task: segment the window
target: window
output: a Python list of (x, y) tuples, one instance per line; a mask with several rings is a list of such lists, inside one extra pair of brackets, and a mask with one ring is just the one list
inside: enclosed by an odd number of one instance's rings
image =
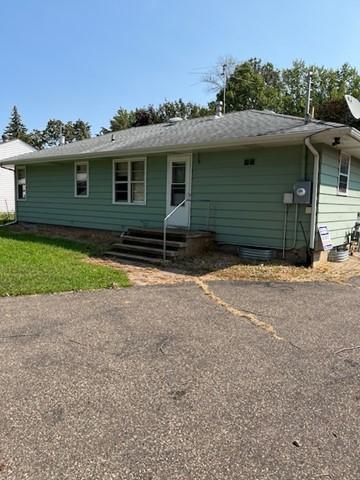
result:
[(25, 200), (26, 198), (26, 168), (24, 167), (17, 167), (16, 171), (17, 189), (17, 199), (20, 200)]
[(343, 152), (341, 152), (339, 158), (339, 164), (338, 187), (338, 194), (346, 195), (348, 192), (349, 181), (351, 156)]
[(75, 197), (88, 197), (88, 162), (75, 162)]
[(145, 159), (133, 159), (131, 160), (114, 160), (114, 184), (113, 199), (114, 203), (145, 204)]
[(171, 194), (171, 206), (176, 206), (183, 202), (185, 198), (186, 190), (186, 162), (172, 162), (172, 171)]

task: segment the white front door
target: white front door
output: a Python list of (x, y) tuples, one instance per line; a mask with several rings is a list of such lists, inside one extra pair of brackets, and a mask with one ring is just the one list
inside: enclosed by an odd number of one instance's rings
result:
[(185, 199), (189, 199), (168, 219), (168, 226), (179, 227), (190, 227), (190, 216), (191, 204), (190, 200), (191, 192), (191, 179), (192, 159), (191, 154), (180, 154), (178, 155), (168, 155), (167, 176), (167, 207), (166, 209), (167, 215), (174, 210), (176, 206), (180, 204)]

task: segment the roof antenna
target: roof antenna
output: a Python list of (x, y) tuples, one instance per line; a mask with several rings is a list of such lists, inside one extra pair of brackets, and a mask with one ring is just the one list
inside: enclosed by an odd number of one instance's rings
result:
[(312, 118), (310, 110), (311, 102), (312, 82), (312, 78), (313, 72), (309, 70), (307, 78), (307, 94), (305, 110), (305, 115), (304, 117), (305, 123), (309, 123), (309, 122)]
[(221, 76), (223, 76), (224, 83), (223, 84), (223, 112), (225, 115), (226, 107), (226, 96), (227, 78), (227, 63), (224, 63), (222, 66), (222, 71)]

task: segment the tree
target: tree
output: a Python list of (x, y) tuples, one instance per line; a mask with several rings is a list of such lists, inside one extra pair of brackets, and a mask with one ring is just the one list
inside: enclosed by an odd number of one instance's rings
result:
[(317, 109), (316, 116), (318, 119), (327, 121), (340, 123), (349, 125), (356, 128), (360, 130), (360, 120), (356, 120), (352, 115), (346, 103), (344, 98), (337, 100), (332, 100), (326, 101), (319, 105)]
[(52, 147), (58, 145), (60, 141), (62, 134), (65, 138), (65, 142), (68, 143), (85, 139), (90, 138), (91, 135), (89, 123), (83, 121), (79, 119), (75, 122), (69, 121), (65, 123), (60, 120), (56, 119), (50, 119), (47, 124), (45, 129), (42, 132), (42, 141), (43, 143), (42, 148), (47, 147)]
[[(233, 73), (227, 79), (225, 96), (226, 112), (238, 111), (249, 109), (269, 109), (277, 111), (281, 110), (282, 105), (281, 90), (282, 86), (280, 72), (270, 63), (263, 64), (259, 59), (254, 58), (235, 66)], [(223, 100), (224, 96), (224, 91), (222, 87), (217, 94), (217, 100)]]
[(83, 140), (91, 137), (91, 127), (89, 123), (79, 119), (74, 122), (69, 121), (65, 124), (64, 128), (64, 132), (65, 140), (70, 142)]
[[(134, 116), (133, 112), (130, 112), (125, 109), (121, 107), (120, 107), (114, 116), (110, 121), (110, 131), (118, 131), (119, 130), (130, 128), (133, 124), (135, 119)], [(105, 133), (109, 132), (109, 130), (108, 130), (103, 127), (103, 133)]]
[[(290, 68), (279, 69), (270, 63), (263, 63), (260, 59), (252, 58), (244, 62), (236, 64), (227, 79), (225, 100), (227, 112), (249, 109), (269, 109), (281, 113), (304, 117), (309, 72), (312, 72), (312, 105), (315, 110), (315, 117), (324, 120), (346, 123), (355, 126), (360, 126), (353, 118), (349, 117), (344, 100), (344, 95), (348, 93), (360, 99), (360, 74), (358, 70), (346, 63), (337, 69), (314, 65), (306, 65), (303, 60), (295, 60)], [(221, 73), (218, 67), (217, 74), (207, 74), (202, 80), (216, 89), (217, 95), (217, 100), (223, 100), (224, 91), (222, 81)]]
[(180, 97), (178, 100), (172, 101), (165, 100), (163, 103), (158, 106), (157, 111), (158, 120), (161, 122), (167, 122), (170, 118), (179, 117), (186, 119), (202, 117), (210, 114), (211, 112), (208, 107), (206, 107), (190, 102), (185, 103)]
[(60, 138), (63, 131), (64, 133), (64, 123), (60, 120), (50, 119), (42, 133), (43, 139), (43, 147), (52, 147), (58, 145), (60, 142)]
[(161, 123), (156, 108), (152, 105), (150, 105), (146, 108), (137, 108), (134, 113), (134, 122), (131, 126), (137, 127), (140, 126), (144, 126), (157, 123)]
[(209, 91), (217, 93), (223, 88), (225, 79), (227, 79), (233, 74), (236, 67), (238, 63), (232, 56), (221, 56), (217, 61), (214, 67), (212, 67), (209, 71), (202, 74), (202, 80), (207, 86)]
[(9, 123), (5, 129), (3, 134), (7, 134), (13, 138), (17, 138), (26, 141), (27, 135), (27, 130), (25, 126), (22, 121), (21, 116), (16, 106), (14, 106), (11, 114)]
[(44, 144), (44, 140), (43, 131), (35, 129), (34, 129), (26, 135), (26, 142), (35, 148), (39, 150), (43, 148)]
[(100, 134), (107, 133), (133, 127), (155, 124), (166, 122), (171, 118), (175, 117), (188, 118), (195, 118), (205, 116), (214, 113), (215, 109), (214, 105), (206, 107), (190, 102), (185, 103), (181, 98), (179, 100), (173, 101), (166, 100), (158, 106), (150, 105), (146, 107), (138, 108), (129, 111), (124, 108), (119, 108), (114, 116), (110, 121), (110, 127), (109, 129), (102, 127)]

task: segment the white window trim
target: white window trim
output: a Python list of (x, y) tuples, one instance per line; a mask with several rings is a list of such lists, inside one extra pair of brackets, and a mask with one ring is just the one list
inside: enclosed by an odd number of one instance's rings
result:
[[(347, 153), (341, 151), (339, 152), (338, 163), (338, 176), (337, 195), (340, 196), (349, 196), (349, 186), (351, 167), (351, 155)], [(342, 155), (347, 156), (349, 160), (348, 170), (347, 174), (341, 173), (341, 157)], [(346, 192), (342, 192), (339, 190), (340, 180), (340, 175), (345, 176), (347, 176), (347, 181)]]
[[(74, 197), (77, 198), (88, 198), (89, 196), (89, 162), (87, 161), (75, 161), (74, 164)], [(86, 195), (77, 195), (77, 166), (80, 165), (86, 165), (87, 167), (87, 184)]]
[[(27, 197), (27, 177), (26, 166), (19, 166), (17, 167), (16, 168), (16, 173), (15, 178), (16, 176), (16, 197), (17, 201), (26, 201)], [(25, 184), (26, 190), (25, 197), (23, 198), (19, 198), (19, 194), (18, 187), (19, 186), (18, 179), (18, 171), (20, 170), (24, 170), (25, 174)]]
[[(138, 157), (136, 158), (113, 159), (112, 174), (112, 203), (115, 205), (142, 205), (142, 206), (146, 205), (147, 199), (147, 157)], [(131, 163), (137, 161), (144, 161), (144, 202), (130, 202), (131, 195)], [(128, 188), (128, 202), (123, 202), (115, 201), (115, 167), (116, 163), (122, 163), (128, 163), (128, 184), (130, 188)]]

